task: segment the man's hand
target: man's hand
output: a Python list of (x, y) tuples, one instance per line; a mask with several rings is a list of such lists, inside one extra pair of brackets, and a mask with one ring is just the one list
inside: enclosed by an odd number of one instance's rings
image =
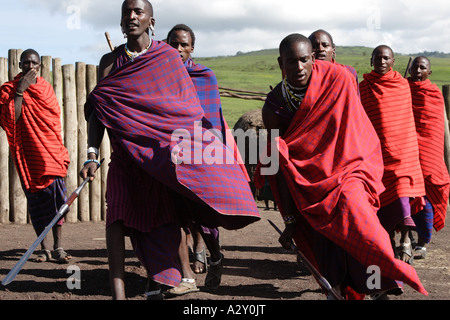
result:
[(36, 80), (38, 75), (38, 71), (35, 69), (30, 69), (19, 81), (18, 85), (17, 90), (18, 93), (22, 93), (26, 91), (29, 87), (32, 84), (36, 83)]
[(88, 177), (90, 177), (90, 182), (92, 182), (95, 178), (95, 172), (96, 172), (98, 168), (98, 164), (94, 162), (89, 162), (82, 168), (80, 172), (80, 176), (83, 180), (87, 178)]
[(279, 240), (280, 243), (284, 249), (291, 250), (293, 242), (292, 241), (295, 230), (295, 224), (287, 224), (284, 231), (280, 237)]

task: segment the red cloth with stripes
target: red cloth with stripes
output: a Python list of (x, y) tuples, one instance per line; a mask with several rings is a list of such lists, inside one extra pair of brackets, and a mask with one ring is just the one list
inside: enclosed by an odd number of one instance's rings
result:
[(6, 83), (0, 88), (0, 123), (6, 133), (12, 155), (20, 178), (25, 189), (31, 192), (36, 192), (44, 189), (50, 185), (56, 176), (65, 178), (70, 160), (68, 152), (63, 143), (61, 135), (61, 112), (60, 107), (51, 85), (41, 77), (37, 77), (37, 83), (31, 85), (23, 94), (22, 114), (16, 124), (15, 119), (14, 99), (17, 86), (22, 74), (18, 74), (14, 80)]
[(391, 69), (387, 74), (383, 75), (373, 72), (364, 75), (364, 79), (360, 84), (361, 101), (380, 139), (382, 148), (385, 170), (382, 181), (386, 189), (380, 196), (381, 206), (384, 207), (400, 197), (408, 197), (417, 199), (412, 205), (411, 213), (415, 214), (420, 210), (425, 192), (424, 181), (419, 160), (419, 150), (412, 106), (411, 94), (408, 82), (397, 72)]
[(409, 77), (409, 81), (412, 97), (412, 102), (419, 146), (420, 161), (424, 178), (427, 197), (434, 209), (434, 227), (436, 231), (441, 230), (445, 225), (446, 212), (449, 195), (449, 186), (450, 180), (448, 170), (444, 160), (445, 120), (445, 104), (441, 90), (428, 79), (425, 81), (415, 82)]
[[(318, 266), (308, 233), (311, 228), (339, 246), (365, 267), (380, 266), (381, 276), (389, 279), (403, 281), (421, 293), (427, 294), (420, 281), (413, 267), (395, 258), (388, 234), (380, 224), (376, 213), (379, 205), (379, 195), (384, 189), (381, 180), (383, 173), (383, 163), (379, 140), (360, 102), (354, 83), (354, 79), (343, 67), (316, 60), (308, 89), (301, 105), (294, 116), (286, 133), (277, 140), (280, 169), (289, 187), (290, 192), (298, 210), (294, 240), (297, 246), (316, 267)], [(270, 185), (282, 214), (292, 214), (283, 211), (275, 176), (269, 176)], [(259, 164), (255, 178), (255, 183), (259, 189), (265, 181)]]

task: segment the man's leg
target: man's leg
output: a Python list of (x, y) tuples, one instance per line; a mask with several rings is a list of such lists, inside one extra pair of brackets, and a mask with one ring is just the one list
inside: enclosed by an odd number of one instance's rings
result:
[(125, 247), (124, 228), (122, 222), (116, 222), (108, 226), (106, 230), (106, 239), (110, 277), (110, 283), (112, 291), (112, 295), (114, 300), (126, 300), (124, 278), (125, 270), (124, 272), (125, 256)]

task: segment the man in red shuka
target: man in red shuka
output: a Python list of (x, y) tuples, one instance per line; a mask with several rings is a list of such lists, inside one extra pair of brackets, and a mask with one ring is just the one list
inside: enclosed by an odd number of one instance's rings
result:
[[(51, 85), (38, 75), (40, 68), (40, 56), (34, 49), (28, 49), (23, 52), (20, 59), (20, 67), (22, 71), (15, 79), (3, 85), (0, 90), (0, 125), (6, 132), (11, 153), (24, 191), (27, 199), (30, 218), (37, 235), (41, 234), (57, 213), (66, 200), (66, 189), (64, 180), (70, 160), (68, 152), (63, 144), (61, 133), (60, 107)], [(52, 253), (49, 249), (47, 237), (41, 243), (42, 249), (34, 261), (43, 263), (52, 257), (65, 264), (72, 258), (63, 250), (61, 241), (63, 219), (53, 229), (54, 244)]]

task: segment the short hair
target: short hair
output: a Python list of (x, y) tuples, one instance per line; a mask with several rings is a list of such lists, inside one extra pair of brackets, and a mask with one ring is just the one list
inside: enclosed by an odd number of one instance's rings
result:
[(329, 37), (330, 40), (333, 47), (334, 49), (336, 46), (334, 42), (333, 38), (330, 33), (325, 30), (321, 29), (319, 29), (317, 30), (312, 33), (311, 34), (308, 38), (312, 41), (313, 36), (317, 33), (323, 33), (328, 37)]
[(177, 31), (184, 31), (189, 33), (191, 37), (192, 44), (191, 44), (194, 48), (195, 44), (195, 35), (192, 29), (188, 26), (184, 24), (177, 24), (170, 30), (167, 36), (167, 40), (169, 43), (169, 40), (172, 34), (173, 33)]
[[(151, 5), (150, 1), (146, 0), (143, 0), (148, 6), (151, 14), (149, 15), (153, 17), (153, 13), (154, 14), (152, 3)], [(122, 9), (123, 7), (127, 1), (128, 0), (124, 0), (124, 2), (122, 4)]]
[(430, 70), (431, 68), (431, 62), (429, 58), (425, 56), (421, 55), (423, 56), (417, 56), (413, 61), (417, 60), (418, 59), (424, 59), (428, 62)]
[(30, 55), (31, 54), (35, 54), (38, 58), (40, 62), (40, 56), (38, 52), (36, 50), (32, 49), (28, 49), (24, 51), (23, 51), (20, 57), (20, 62), (22, 62), (22, 61), (25, 57), (26, 56)]
[(380, 45), (378, 46), (373, 50), (372, 55), (372, 60), (374, 57), (376, 52), (381, 49), (387, 49), (391, 51), (393, 58), (394, 56), (394, 52), (391, 47), (390, 47), (386, 45)]
[(281, 42), (279, 48), (279, 52), (281, 56), (285, 51), (290, 50), (290, 49), (294, 43), (301, 42), (303, 42), (308, 43), (312, 50), (312, 45), (310, 39), (298, 33), (294, 33), (285, 37)]

